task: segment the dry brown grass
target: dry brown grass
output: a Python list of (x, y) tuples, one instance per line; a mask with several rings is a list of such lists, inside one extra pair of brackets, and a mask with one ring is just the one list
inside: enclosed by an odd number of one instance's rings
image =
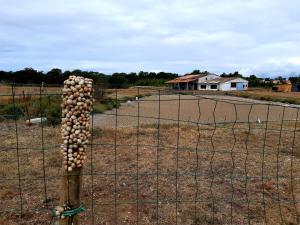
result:
[[(144, 97), (138, 105), (136, 101), (129, 106), (125, 105), (118, 109), (118, 129), (114, 129), (114, 109), (109, 117), (94, 115), (94, 142), (88, 153), (88, 159), (83, 170), (83, 184), (82, 201), (87, 211), (81, 215), (83, 224), (91, 224), (94, 217), (96, 224), (121, 224), (136, 224), (138, 219), (140, 224), (176, 224), (176, 201), (178, 224), (194, 225), (199, 224), (250, 224), (296, 224), (300, 211), (300, 123), (296, 124), (298, 108), (287, 107), (283, 116), (283, 106), (271, 106), (268, 119), (266, 105), (258, 104), (253, 107), (250, 114), (250, 104), (238, 104), (234, 101), (219, 101), (213, 113), (216, 100), (182, 95), (179, 118), (183, 122), (177, 123), (178, 115), (178, 95), (161, 96), (160, 117), (160, 125), (158, 131), (158, 105), (157, 96)], [(1, 145), (0, 166), (0, 224), (46, 224), (50, 219), (50, 208), (58, 204), (60, 193), (60, 183), (61, 155), (59, 151), (60, 137), (60, 127), (43, 127), (38, 126), (26, 127), (18, 120), (18, 140), (19, 154), (17, 154), (17, 141), (14, 121), (7, 121), (0, 123), (0, 141)], [(136, 89), (120, 90), (118, 97), (136, 96)], [(20, 175), (23, 207), (23, 217), (19, 219), (20, 203), (19, 175)], [(203, 123), (215, 122), (219, 123), (232, 122), (227, 124), (196, 126), (198, 119)], [(270, 120), (267, 131), (264, 122), (260, 124), (256, 123), (257, 117)], [(45, 200), (44, 169), (46, 176), (47, 201)], [(94, 206), (94, 215), (92, 215), (92, 198)], [(18, 159), (19, 155), (20, 169), (18, 172)], [(285, 121), (281, 127), (282, 116)], [(137, 115), (142, 116), (138, 122)], [(244, 123), (249, 119), (252, 123)], [(140, 125), (138, 132), (137, 121)], [(234, 121), (241, 122), (234, 125)], [(93, 171), (93, 184), (91, 177)]]
[(291, 103), (296, 104), (300, 104), (300, 92), (272, 92), (272, 90), (270, 89), (258, 88), (254, 88), (246, 91), (240, 92), (231, 92), (232, 95), (237, 96), (251, 98), (261, 100), (273, 101), (280, 102)]
[[(178, 188), (177, 196), (178, 204), (178, 224), (245, 224), (250, 220), (251, 224), (297, 224), (296, 216), (300, 211), (300, 168), (300, 137), (299, 124), (294, 137), (295, 122), (285, 122), (280, 133), (280, 123), (271, 123), (266, 134), (262, 124), (252, 124), (249, 131), (248, 125), (237, 124), (223, 125), (216, 128), (212, 126), (195, 126), (188, 123), (180, 123), (179, 130), (176, 123), (160, 125), (159, 146), (157, 137), (158, 131), (156, 124), (141, 125), (137, 134), (137, 127), (117, 128), (117, 144), (115, 149), (115, 130), (111, 128), (95, 129), (93, 148), (88, 152), (89, 156), (84, 168), (82, 201), (88, 210), (82, 214), (83, 224), (91, 224), (91, 201), (93, 197), (95, 224), (114, 224), (115, 218), (114, 199), (117, 199), (117, 224), (136, 224), (136, 200), (139, 201), (138, 216), (140, 224), (163, 224), (175, 224), (176, 212), (176, 183)], [(0, 178), (5, 179), (0, 182), (0, 224), (44, 224), (49, 222), (45, 201), (43, 179), (43, 151), (38, 150), (42, 147), (41, 126), (25, 127), (19, 123), (19, 147), (20, 169), (24, 214), (23, 219), (17, 216), (20, 208), (18, 182), (18, 176), (15, 132), (13, 122), (1, 123), (0, 136), (2, 147), (0, 159)], [(60, 191), (60, 165), (61, 157), (58, 145), (61, 141), (58, 127), (44, 127), (45, 167), (49, 208), (57, 205)], [(91, 167), (94, 173), (93, 192), (92, 196)], [(93, 153), (93, 164), (91, 165), (91, 153)], [(264, 193), (265, 213), (263, 205), (263, 192)], [(179, 174), (176, 182), (176, 170)], [(294, 177), (291, 181), (291, 170)], [(155, 212), (158, 207), (158, 218)], [(158, 189), (158, 206), (156, 204), (157, 198)], [(139, 173), (137, 182), (137, 168)], [(115, 187), (118, 193), (114, 194)], [(137, 196), (137, 186), (139, 191)]]
[[(38, 97), (40, 93), (40, 87), (36, 86), (37, 87), (29, 86), (15, 86), (14, 89), (15, 97), (15, 101), (16, 103), (20, 103), (24, 101), (24, 95), (28, 97), (28, 95), (31, 95), (34, 99), (34, 97)], [(7, 85), (0, 84), (0, 104), (8, 104), (13, 102), (12, 93), (12, 87)], [(61, 90), (61, 87), (49, 87), (45, 86), (42, 90), (42, 94), (60, 94)]]
[[(28, 94), (32, 94), (39, 93), (40, 91), (40, 87), (38, 86), (15, 86), (14, 89), (16, 94), (22, 94), (23, 92), (23, 91)], [(3, 94), (11, 94), (12, 92), (12, 87), (7, 85), (0, 84), (0, 93)], [(48, 93), (60, 93), (62, 87), (51, 87), (45, 86), (44, 89), (45, 92)]]
[[(138, 95), (138, 93), (141, 95), (149, 95), (154, 93), (158, 93), (158, 90), (165, 89), (164, 87), (160, 88), (156, 88), (150, 87), (152, 88), (143, 87), (139, 88), (133, 87), (134, 88), (122, 89), (117, 89), (118, 96), (119, 98), (126, 97), (134, 97)], [(16, 95), (22, 95), (23, 93), (28, 94), (37, 94), (37, 96), (40, 92), (40, 87), (38, 86), (15, 86), (14, 89)], [(61, 92), (62, 87), (51, 87), (45, 86), (42, 90), (44, 95), (45, 94), (60, 94)], [(0, 84), (0, 91), (1, 95), (12, 95), (12, 87), (8, 85), (2, 84)], [(108, 93), (108, 96), (113, 98), (115, 97), (116, 89), (105, 89), (105, 92)], [(9, 96), (3, 96), (0, 100), (1, 102), (6, 103), (8, 103), (4, 101), (7, 99), (10, 101), (11, 97)]]

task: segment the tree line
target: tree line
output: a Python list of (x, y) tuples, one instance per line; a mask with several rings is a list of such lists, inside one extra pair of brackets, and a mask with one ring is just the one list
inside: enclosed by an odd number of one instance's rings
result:
[(40, 84), (43, 82), (46, 84), (53, 85), (62, 84), (65, 79), (72, 75), (87, 77), (93, 79), (95, 84), (100, 84), (109, 87), (125, 88), (134, 85), (150, 85), (155, 86), (164, 85), (166, 81), (177, 78), (179, 74), (173, 73), (161, 72), (157, 73), (153, 72), (147, 72), (141, 71), (138, 73), (114, 73), (111, 75), (106, 74), (92, 71), (83, 71), (78, 69), (71, 71), (67, 70), (63, 72), (60, 68), (54, 68), (47, 72), (39, 71), (32, 68), (26, 68), (21, 70), (13, 72), (9, 71), (10, 72), (0, 70), (0, 82), (5, 83), (28, 84)]
[[(0, 71), (0, 82), (5, 83), (28, 84), (40, 84), (43, 82), (46, 84), (53, 85), (62, 84), (64, 80), (68, 78), (71, 74), (74, 75), (86, 77), (93, 79), (95, 84), (100, 84), (107, 87), (125, 88), (131, 86), (135, 85), (142, 86), (158, 86), (165, 85), (165, 82), (176, 78), (179, 76), (177, 73), (161, 72), (156, 73), (154, 72), (147, 72), (141, 71), (138, 73), (133, 72), (131, 73), (114, 73), (111, 75), (106, 74), (92, 71), (83, 71), (78, 69), (71, 71), (68, 70), (64, 71), (58, 68), (54, 68), (47, 72), (42, 71), (38, 71), (32, 68), (27, 68), (14, 72), (10, 71)], [(255, 75), (251, 75), (247, 78), (238, 72), (231, 73), (223, 73), (219, 76), (224, 77), (240, 77), (249, 81), (249, 87), (269, 87), (273, 86), (273, 82), (267, 82), (273, 80), (270, 78), (260, 78)], [(289, 80), (293, 83), (300, 83), (300, 76), (290, 77)], [(190, 74), (209, 74), (208, 71), (193, 70)], [(278, 77), (274, 79), (284, 80), (286, 79), (282, 77)]]
[[(235, 72), (233, 73), (227, 73), (229, 74), (224, 73), (219, 76), (224, 77), (239, 77), (248, 80), (249, 83), (249, 87), (271, 87), (275, 85), (272, 81), (271, 83), (272, 80), (277, 80), (281, 82), (283, 82), (287, 80), (285, 77), (279, 76), (272, 79), (270, 77), (262, 78), (258, 77), (255, 75), (250, 75), (249, 77), (245, 77), (241, 74), (239, 72)], [(293, 84), (295, 84), (300, 83), (300, 76), (296, 77), (289, 77), (288, 80)]]

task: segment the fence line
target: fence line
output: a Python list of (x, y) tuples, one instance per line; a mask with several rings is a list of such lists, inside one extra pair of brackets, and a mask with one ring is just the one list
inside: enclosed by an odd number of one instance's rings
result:
[[(276, 224), (284, 223), (299, 224), (300, 172), (298, 165), (300, 161), (299, 146), (299, 121), (300, 107), (290, 105), (225, 99), (195, 95), (190, 96), (165, 92), (160, 90), (148, 97), (139, 97), (146, 90), (138, 87), (135, 96), (139, 98), (127, 107), (122, 90), (117, 89), (112, 93), (105, 94), (105, 101), (114, 101), (117, 107), (101, 114), (91, 113), (91, 127), (92, 133), (89, 145), (89, 160), (81, 175), (84, 179), (83, 202), (87, 210), (82, 216), (82, 224), (120, 223), (133, 224), (227, 224), (255, 223)], [(26, 127), (17, 109), (25, 106), (15, 100), (23, 94), (17, 94), (13, 84), (10, 94), (0, 94), (0, 104), (2, 97), (11, 97), (13, 107), (11, 111), (0, 114), (4, 119), (0, 123), (3, 128), (0, 132), (4, 146), (0, 147), (3, 154), (0, 158), (4, 170), (0, 171), (1, 188), (6, 194), (0, 194), (0, 200), (6, 205), (0, 208), (0, 217), (9, 224), (17, 221), (27, 225), (33, 222), (41, 224), (53, 224), (55, 219), (46, 212), (58, 204), (61, 157), (58, 153), (60, 140), (58, 125), (52, 126), (42, 121), (39, 126)], [(55, 114), (49, 116), (53, 102), (50, 98), (59, 96), (59, 94), (44, 93), (40, 85), (39, 92), (26, 95), (34, 98), (28, 100), (29, 111), (34, 111), (40, 118), (61, 119)], [(258, 106), (265, 107), (260, 112), (263, 117), (260, 121), (253, 120)], [(227, 121), (220, 121), (220, 115), (230, 116)], [(11, 123), (14, 128), (14, 137), (8, 128)], [(186, 119), (188, 113), (193, 113), (192, 119)], [(49, 97), (48, 104), (45, 103), (45, 97)], [(38, 96), (37, 103), (33, 101)], [(12, 185), (16, 180), (17, 186)], [(118, 105), (122, 100), (124, 104)]]

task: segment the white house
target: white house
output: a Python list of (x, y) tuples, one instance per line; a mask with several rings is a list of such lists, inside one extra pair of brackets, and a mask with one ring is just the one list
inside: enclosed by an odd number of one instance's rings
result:
[(168, 81), (165, 83), (172, 84), (174, 89), (179, 90), (200, 90), (200, 86), (199, 84), (209, 80), (211, 80), (219, 77), (218, 75), (209, 73), (207, 74), (189, 74), (182, 76), (179, 77), (173, 80)]
[(248, 88), (248, 81), (244, 79), (237, 77), (231, 77), (227, 78), (219, 77), (217, 78), (205, 81), (202, 82), (198, 84), (200, 88), (197, 90), (215, 90), (226, 91), (230, 91), (237, 90), (235, 91), (247, 90)]
[(167, 83), (172, 84), (174, 89), (179, 90), (219, 90), (223, 91), (238, 90), (238, 91), (243, 90), (247, 90), (248, 88), (248, 81), (244, 79), (237, 77), (224, 78), (219, 76), (215, 74), (209, 74), (196, 74), (190, 75), (190, 74), (179, 77), (173, 80), (171, 80), (165, 83)]

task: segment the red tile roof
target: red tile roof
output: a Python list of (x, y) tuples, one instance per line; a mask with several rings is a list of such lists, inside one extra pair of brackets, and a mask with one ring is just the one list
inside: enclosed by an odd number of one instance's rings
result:
[(185, 75), (172, 80), (165, 82), (168, 83), (183, 83), (190, 82), (198, 80), (198, 78), (205, 76), (207, 75), (201, 74), (191, 75), (187, 74), (189, 75)]

